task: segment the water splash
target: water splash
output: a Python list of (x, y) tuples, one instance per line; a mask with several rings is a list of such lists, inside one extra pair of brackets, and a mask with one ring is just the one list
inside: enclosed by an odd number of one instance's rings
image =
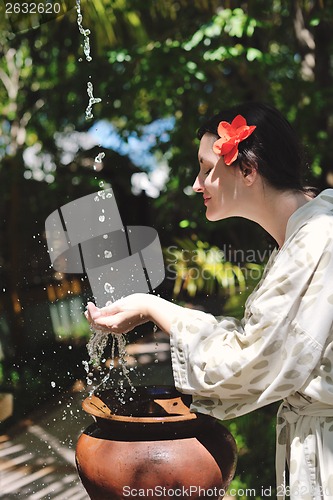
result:
[(92, 110), (92, 106), (97, 103), (101, 102), (103, 100), (100, 98), (95, 98), (93, 95), (93, 86), (91, 82), (87, 82), (87, 92), (89, 99), (88, 105), (86, 109), (85, 114), (86, 120), (92, 119), (94, 115), (93, 116)]
[(115, 289), (110, 283), (106, 282), (104, 285), (104, 290), (108, 293), (113, 294), (115, 290)]
[(122, 377), (118, 382), (119, 388), (118, 396), (121, 403), (124, 398), (124, 394), (126, 390), (124, 386), (124, 379), (126, 379), (133, 394), (136, 390), (129, 376), (129, 370), (126, 365), (126, 358), (127, 354), (126, 349), (126, 339), (124, 334), (115, 334), (111, 332), (96, 330), (91, 327), (92, 335), (87, 345), (88, 354), (90, 358), (90, 362), (84, 361), (83, 364), (87, 374), (87, 385), (93, 386), (93, 374), (90, 369), (90, 366), (101, 366), (102, 361), (102, 357), (109, 341), (110, 336), (111, 338), (111, 350), (110, 363), (108, 371), (99, 384), (90, 391), (90, 395), (102, 386), (106, 384), (110, 378), (112, 370), (115, 370), (116, 360), (115, 352), (117, 347), (118, 353), (118, 364)]
[(81, 8), (81, 4), (80, 0), (76, 0), (77, 20), (78, 27), (81, 34), (83, 35), (84, 39), (84, 43), (83, 47), (85, 56), (87, 61), (89, 62), (93, 59), (92, 58), (90, 54), (90, 42), (89, 37), (90, 33), (91, 33), (89, 29), (84, 29), (82, 25), (83, 15), (82, 17)]
[(105, 153), (103, 152), (101, 152), (96, 156), (95, 161), (97, 163), (102, 163), (103, 158), (105, 157)]
[[(85, 29), (82, 24), (83, 18), (81, 10), (81, 4), (80, 0), (76, 0), (77, 21), (78, 29), (79, 27), (79, 32), (83, 35), (84, 39), (83, 44), (83, 49), (87, 63), (88, 62), (92, 61), (92, 57), (90, 54), (90, 41), (89, 37), (91, 33), (89, 29)], [(86, 109), (85, 114), (86, 120), (93, 118), (92, 110), (92, 106), (97, 103), (101, 102), (103, 100), (100, 98), (95, 98), (93, 95), (93, 86), (91, 82), (87, 82), (87, 92), (89, 99), (88, 105)]]

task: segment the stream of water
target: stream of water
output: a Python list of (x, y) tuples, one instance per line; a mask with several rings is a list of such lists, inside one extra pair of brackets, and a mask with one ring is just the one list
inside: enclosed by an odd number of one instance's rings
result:
[[(129, 370), (126, 365), (126, 339), (124, 335), (115, 334), (111, 331), (105, 332), (91, 328), (92, 333), (87, 345), (87, 349), (89, 357), (89, 361), (83, 361), (83, 365), (86, 372), (86, 381), (88, 386), (91, 387), (90, 395), (99, 388), (104, 387), (110, 379), (111, 372), (116, 368), (116, 360), (122, 376), (118, 382), (119, 390), (119, 400), (122, 402), (125, 389), (124, 382), (126, 380), (132, 392), (136, 392), (129, 376)], [(77, 23), (79, 30), (83, 37), (83, 52), (88, 63), (92, 61), (92, 57), (90, 51), (90, 30), (83, 27), (83, 16), (81, 10), (81, 0), (76, 0), (77, 19)], [(87, 81), (87, 92), (89, 100), (85, 113), (86, 121), (93, 118), (92, 108), (94, 104), (100, 103), (103, 99), (94, 97), (93, 92), (93, 85), (91, 81)], [(97, 368), (102, 373), (102, 365), (106, 360), (104, 354), (110, 342), (111, 341), (110, 363), (107, 372), (99, 383), (95, 387), (93, 383), (96, 378), (93, 371)], [(110, 283), (106, 282), (103, 289), (112, 296), (114, 292), (114, 288)], [(100, 152), (95, 159), (95, 163), (101, 163), (105, 156), (105, 152)], [(111, 258), (112, 254), (111, 250), (105, 250), (104, 255), (105, 258)], [(105, 216), (103, 212), (98, 218), (98, 222), (105, 222)], [(98, 197), (104, 197), (105, 193), (103, 190), (98, 192)], [(107, 234), (103, 236), (107, 239)]]

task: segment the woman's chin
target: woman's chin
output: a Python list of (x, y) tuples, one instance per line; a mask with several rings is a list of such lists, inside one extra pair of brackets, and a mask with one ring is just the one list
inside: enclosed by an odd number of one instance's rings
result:
[(227, 218), (231, 216), (225, 214), (219, 213), (210, 212), (209, 209), (207, 209), (206, 214), (206, 219), (212, 222), (222, 220)]
[(220, 220), (220, 217), (217, 216), (217, 214), (211, 213), (210, 214), (208, 209), (206, 212), (206, 216), (207, 220), (211, 221), (212, 222), (219, 220)]

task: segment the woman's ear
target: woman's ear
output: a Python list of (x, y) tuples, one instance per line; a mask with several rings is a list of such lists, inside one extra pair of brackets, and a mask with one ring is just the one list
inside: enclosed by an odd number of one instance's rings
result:
[(252, 165), (247, 164), (240, 166), (240, 170), (246, 184), (247, 185), (249, 186), (253, 184), (257, 177), (258, 172), (256, 167)]

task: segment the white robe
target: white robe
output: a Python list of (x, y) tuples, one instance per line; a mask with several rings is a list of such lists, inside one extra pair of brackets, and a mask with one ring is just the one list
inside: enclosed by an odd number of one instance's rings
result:
[[(288, 221), (285, 242), (279, 251), (274, 251), (266, 267), (262, 280), (247, 300), (244, 317), (241, 321), (227, 317), (216, 318), (209, 314), (184, 308), (183, 312), (174, 319), (171, 326), (171, 353), (175, 385), (181, 392), (193, 395), (192, 410), (223, 420), (239, 416), (276, 401), (284, 400), (278, 413), (277, 426), (277, 496), (282, 499), (289, 494), (292, 500), (333, 499), (333, 190), (325, 190), (316, 198), (297, 210)], [(284, 484), (285, 461), (289, 464), (289, 487)]]

